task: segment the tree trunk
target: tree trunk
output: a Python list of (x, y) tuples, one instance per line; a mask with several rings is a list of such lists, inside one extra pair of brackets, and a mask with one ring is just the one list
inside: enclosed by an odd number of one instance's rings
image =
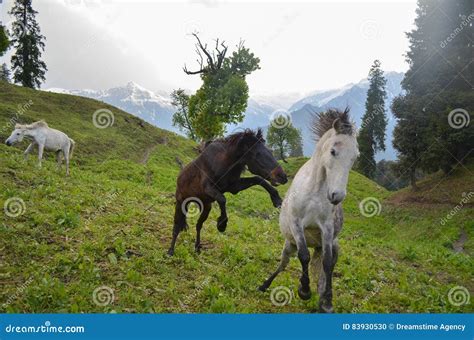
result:
[(285, 158), (284, 153), (284, 151), (281, 147), (280, 150), (280, 158), (281, 158), (283, 162), (288, 163)]
[(418, 191), (419, 189), (419, 188), (416, 183), (416, 170), (415, 168), (410, 170), (410, 181), (412, 188), (413, 191)]

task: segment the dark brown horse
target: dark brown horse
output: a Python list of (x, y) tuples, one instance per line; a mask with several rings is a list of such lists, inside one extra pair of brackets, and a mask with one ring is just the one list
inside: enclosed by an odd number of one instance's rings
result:
[[(221, 212), (217, 222), (217, 227), (220, 232), (224, 232), (226, 228), (228, 219), (226, 209), (226, 199), (223, 193), (228, 192), (235, 194), (254, 185), (261, 185), (269, 194), (274, 206), (279, 207), (282, 201), (277, 190), (270, 185), (266, 180), (270, 181), (273, 186), (287, 182), (287, 176), (274, 158), (270, 150), (266, 146), (260, 129), (256, 132), (248, 129), (242, 132), (233, 134), (225, 138), (207, 143), (199, 157), (185, 167), (181, 172), (177, 180), (176, 201), (172, 241), (168, 254), (173, 255), (177, 238), (180, 232), (187, 228), (186, 217), (190, 203), (195, 201), (199, 206), (201, 214), (197, 222), (195, 250), (199, 252), (201, 247), (200, 240), (200, 232), (203, 224), (208, 217), (211, 209), (212, 202), (217, 201)], [(240, 178), (246, 168), (256, 176)]]

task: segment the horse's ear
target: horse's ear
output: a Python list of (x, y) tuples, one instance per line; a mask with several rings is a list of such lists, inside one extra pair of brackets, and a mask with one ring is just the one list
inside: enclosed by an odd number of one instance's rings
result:
[(237, 144), (239, 150), (242, 150), (247, 148), (249, 143), (248, 142), (248, 138), (245, 137), (248, 137), (244, 134), (243, 134), (239, 136)]
[(337, 131), (335, 132), (340, 133), (340, 131), (342, 128), (342, 123), (340, 118), (336, 118), (338, 119), (335, 119), (332, 125), (332, 127)]
[(261, 139), (263, 139), (263, 132), (261, 128), (258, 128), (256, 137), (260, 140)]
[(352, 125), (353, 124), (344, 122), (341, 118), (336, 118), (338, 119), (335, 119), (332, 126), (335, 130), (337, 134), (344, 134), (351, 135), (353, 131), (352, 130)]

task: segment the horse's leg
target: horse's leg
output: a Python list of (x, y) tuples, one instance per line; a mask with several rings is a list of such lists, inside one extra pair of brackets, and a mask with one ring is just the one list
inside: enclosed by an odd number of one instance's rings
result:
[(65, 160), (66, 168), (66, 176), (69, 176), (70, 172), (69, 171), (69, 163), (70, 156), (69, 151), (69, 147), (65, 147), (67, 148), (63, 148), (62, 152), (63, 152)]
[(278, 191), (274, 188), (266, 181), (262, 177), (258, 176), (253, 176), (255, 177), (240, 178), (238, 182), (236, 182), (229, 187), (228, 191), (233, 194), (237, 194), (239, 192), (255, 185), (259, 185), (263, 187), (270, 195), (272, 202), (275, 207), (280, 207), (282, 203), (282, 200), (279, 195)]
[(302, 274), (300, 278), (300, 285), (298, 289), (298, 294), (301, 299), (306, 300), (310, 299), (311, 295), (309, 275), (309, 271), (310, 253), (307, 246), (304, 234), (304, 229), (299, 225), (294, 235), (296, 243), (298, 253), (298, 257), (302, 266)]
[(38, 154), (38, 161), (39, 163), (38, 162), (40, 169), (42, 166), (42, 160), (44, 148), (44, 144), (38, 144), (39, 153)]
[(30, 143), (26, 150), (24, 152), (24, 157), (26, 161), (28, 159), (28, 155), (32, 152), (33, 149), (36, 144), (37, 143), (33, 142), (31, 143)]
[(334, 268), (337, 261), (338, 253), (338, 240), (333, 238), (333, 232), (332, 227), (322, 231), (322, 270), (319, 285), (319, 292), (320, 296), (319, 301), (319, 308), (320, 312), (329, 313), (333, 313), (332, 298), (332, 277)]
[(195, 251), (199, 253), (201, 248), (200, 238), (200, 234), (203, 224), (207, 219), (209, 215), (212, 205), (211, 203), (207, 203), (203, 205), (203, 210), (197, 222), (196, 227), (196, 234)]
[(286, 240), (282, 251), (281, 260), (279, 265), (275, 272), (259, 287), (259, 290), (263, 292), (266, 291), (273, 281), (277, 276), (280, 272), (284, 271), (288, 264), (290, 260), (290, 258), (296, 251), (296, 247), (287, 240)]
[(216, 201), (217, 201), (221, 212), (217, 222), (217, 228), (220, 232), (224, 232), (226, 230), (227, 224), (228, 219), (226, 209), (226, 199), (224, 195), (212, 186), (208, 184), (205, 188), (205, 190), (206, 194)]
[(183, 211), (182, 205), (183, 201), (176, 201), (175, 210), (174, 221), (174, 225), (173, 230), (172, 239), (170, 247), (168, 251), (168, 255), (172, 256), (174, 253), (175, 246), (176, 242), (178, 236), (181, 231), (187, 228), (186, 220), (186, 216), (184, 212)]
[(59, 150), (57, 151), (56, 152), (57, 168), (60, 169), (61, 167), (62, 159), (61, 152), (63, 151)]

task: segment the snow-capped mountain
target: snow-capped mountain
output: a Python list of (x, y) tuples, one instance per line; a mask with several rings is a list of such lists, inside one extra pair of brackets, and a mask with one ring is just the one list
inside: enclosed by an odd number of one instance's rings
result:
[[(249, 99), (243, 122), (227, 126), (228, 133), (245, 128), (255, 128), (260, 127), (266, 129), (269, 125), (273, 115), (286, 110), (291, 114), (293, 125), (302, 130), (303, 139), (303, 151), (306, 156), (310, 156), (315, 148), (309, 128), (312, 114), (330, 107), (343, 108), (348, 105), (351, 109), (351, 114), (357, 125), (360, 126), (361, 118), (365, 110), (365, 102), (369, 84), (366, 78), (356, 83), (351, 83), (337, 89), (315, 91), (305, 96), (295, 93), (284, 94), (271, 96), (255, 96)], [(133, 82), (106, 90), (68, 90), (57, 88), (48, 89), (48, 91), (76, 95), (96, 99), (112, 105), (141, 118), (153, 125), (179, 133), (178, 129), (172, 125), (172, 116), (176, 109), (171, 103), (170, 96), (165, 93), (157, 93), (149, 90)], [(376, 155), (377, 160), (382, 159), (395, 159), (395, 153), (392, 147), (392, 134), (395, 123), (390, 108), (393, 98), (402, 92), (400, 83), (403, 78), (403, 73), (389, 72), (385, 74), (387, 81), (387, 97), (386, 104), (388, 120), (386, 145), (388, 151)]]
[[(312, 119), (312, 114), (330, 108), (344, 108), (349, 105), (351, 111), (351, 115), (357, 126), (360, 127), (362, 117), (365, 111), (365, 104), (369, 83), (367, 79), (363, 79), (357, 83), (351, 83), (346, 85), (341, 88), (323, 91), (318, 91), (306, 97), (301, 99), (292, 105), (289, 110), (291, 114), (293, 125), (302, 130), (303, 140), (303, 150), (305, 155), (310, 156), (314, 150), (315, 144), (311, 137), (311, 133), (309, 129)], [(391, 160), (396, 159), (396, 155), (392, 145), (392, 135), (395, 124), (395, 120), (390, 109), (391, 104), (394, 98), (402, 92), (401, 84), (404, 74), (397, 72), (388, 72), (384, 75), (388, 82), (386, 87), (387, 95), (385, 104), (388, 121), (386, 135), (386, 151), (376, 154), (376, 160), (384, 159)]]
[(96, 99), (115, 106), (140, 118), (158, 127), (174, 131), (177, 129), (172, 126), (172, 115), (175, 110), (171, 103), (171, 97), (153, 92), (133, 82), (130, 82), (125, 85), (104, 90), (92, 90), (88, 89), (82, 90), (68, 90), (56, 88), (47, 89), (48, 91), (76, 95)]

